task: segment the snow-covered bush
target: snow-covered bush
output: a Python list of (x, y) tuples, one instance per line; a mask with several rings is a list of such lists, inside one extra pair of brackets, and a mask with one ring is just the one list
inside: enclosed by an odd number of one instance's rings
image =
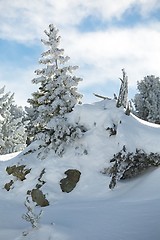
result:
[(5, 88), (4, 87), (0, 89), (0, 139), (1, 137), (0, 144), (0, 154), (5, 154), (19, 151), (23, 150), (26, 144), (26, 136), (25, 129), (23, 121), (24, 116), (24, 112), (22, 108), (17, 106), (14, 101), (14, 94), (11, 95), (10, 93), (4, 93)]
[(64, 49), (59, 49), (60, 36), (58, 36), (58, 30), (51, 24), (49, 27), (49, 31), (44, 31), (48, 39), (46, 40), (42, 40), (42, 43), (49, 49), (42, 54), (42, 58), (38, 62), (46, 66), (40, 70), (39, 69), (34, 72), (39, 76), (31, 81), (35, 84), (40, 84), (39, 90), (32, 94), (33, 98), (27, 101), (31, 104), (30, 108), (26, 108), (27, 113), (27, 117), (29, 121), (27, 128), (28, 137), (34, 140), (39, 139), (44, 140), (44, 145), (52, 143), (52, 148), (58, 153), (62, 153), (64, 149), (64, 142), (67, 143), (69, 142), (69, 138), (74, 138), (80, 133), (74, 125), (69, 125), (67, 121), (67, 113), (71, 112), (76, 104), (79, 103), (82, 96), (77, 91), (77, 85), (82, 79), (75, 77), (72, 73), (78, 66), (71, 66), (66, 64), (70, 58), (68, 56), (64, 56)]
[(125, 145), (122, 150), (113, 156), (115, 157), (109, 161), (114, 164), (110, 167), (103, 170), (102, 173), (107, 174), (111, 176), (111, 180), (109, 186), (110, 190), (114, 188), (117, 182), (117, 181), (134, 177), (138, 175), (147, 169), (151, 167), (155, 167), (160, 165), (160, 154), (156, 153), (152, 153), (148, 154), (141, 150), (136, 150), (136, 152), (134, 153), (127, 152)]
[(136, 111), (136, 115), (140, 118), (141, 118), (147, 121), (155, 123), (160, 124), (160, 78), (153, 75), (149, 76), (147, 76), (141, 81), (139, 81), (137, 82), (137, 86), (139, 93), (136, 94), (134, 98), (134, 102)]
[[(36, 212), (35, 206), (35, 202), (34, 204), (33, 201), (29, 199), (28, 195), (26, 198), (26, 200), (24, 204), (27, 209), (27, 212), (26, 213), (22, 215), (22, 218), (28, 222), (30, 222), (33, 229), (34, 228), (38, 228), (39, 224), (39, 221), (41, 217), (43, 210), (42, 212), (42, 208), (39, 212)], [(30, 232), (26, 232), (25, 231), (24, 236), (28, 234)]]

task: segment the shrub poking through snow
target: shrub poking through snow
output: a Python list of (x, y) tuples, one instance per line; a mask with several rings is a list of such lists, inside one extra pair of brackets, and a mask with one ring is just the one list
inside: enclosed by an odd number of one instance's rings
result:
[(23, 214), (22, 218), (28, 222), (30, 222), (32, 226), (32, 228), (38, 228), (39, 224), (39, 221), (41, 217), (42, 213), (42, 208), (39, 212), (35, 212), (35, 206), (33, 202), (29, 200), (29, 198), (27, 195), (26, 200), (24, 204), (27, 209), (27, 212), (24, 214)]
[[(49, 202), (46, 198), (45, 194), (43, 194), (42, 190), (39, 189), (46, 183), (42, 178), (45, 173), (45, 169), (43, 169), (40, 174), (39, 179), (38, 177), (38, 182), (35, 187), (31, 190), (28, 190), (27, 193), (26, 200), (24, 204), (25, 205), (27, 209), (27, 213), (23, 214), (22, 218), (31, 223), (33, 229), (34, 228), (38, 228), (40, 218), (42, 214), (42, 210), (39, 211), (39, 208), (36, 207), (44, 207), (49, 206)], [(27, 232), (26, 236), (28, 234)]]
[(114, 123), (113, 126), (114, 127), (108, 127), (106, 130), (110, 132), (110, 135), (108, 136), (116, 135), (117, 133), (117, 127)]
[(148, 154), (141, 150), (136, 150), (136, 152), (134, 153), (127, 152), (125, 145), (122, 150), (116, 154), (115, 153), (114, 157), (109, 161), (114, 164), (110, 167), (103, 170), (102, 173), (111, 176), (111, 180), (109, 186), (110, 189), (113, 189), (116, 185), (119, 180), (127, 179), (132, 178), (140, 174), (150, 167), (156, 167), (160, 165), (160, 154), (156, 153), (152, 153)]
[(38, 189), (42, 187), (46, 182), (43, 180), (43, 176), (45, 173), (45, 167), (41, 172), (39, 178), (38, 179), (38, 183), (36, 185), (36, 189)]

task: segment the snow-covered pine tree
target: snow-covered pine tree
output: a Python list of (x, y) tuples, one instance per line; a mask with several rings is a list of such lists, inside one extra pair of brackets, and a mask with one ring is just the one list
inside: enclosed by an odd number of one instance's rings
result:
[(139, 93), (136, 94), (133, 101), (134, 101), (135, 108), (136, 110), (136, 114), (138, 117), (143, 119), (147, 121), (155, 123), (160, 124), (160, 78), (153, 75), (149, 75), (151, 76), (147, 76), (142, 80), (137, 82), (137, 86)]
[(34, 140), (39, 139), (43, 140), (45, 145), (52, 144), (53, 149), (59, 154), (63, 151), (62, 143), (66, 143), (74, 136), (74, 137), (80, 134), (79, 128), (77, 126), (73, 126), (68, 123), (66, 114), (71, 112), (76, 104), (79, 103), (82, 96), (77, 91), (77, 85), (83, 79), (75, 77), (72, 72), (77, 69), (77, 66), (71, 66), (66, 64), (70, 58), (68, 56), (64, 56), (64, 49), (59, 48), (60, 38), (58, 34), (58, 29), (51, 24), (49, 26), (49, 31), (44, 31), (47, 37), (47, 40), (41, 40), (44, 45), (49, 49), (42, 54), (39, 63), (44, 65), (44, 68), (36, 70), (35, 73), (39, 76), (31, 81), (35, 84), (40, 84), (39, 90), (32, 94), (33, 98), (27, 101), (31, 104), (30, 108), (26, 109), (29, 120), (30, 118), (29, 124), (27, 130), (28, 136)]
[(128, 98), (128, 76), (126, 74), (125, 69), (122, 69), (123, 76), (122, 80), (120, 77), (121, 82), (120, 91), (119, 89), (119, 94), (117, 102), (117, 106), (118, 108), (122, 106), (125, 108), (127, 108)]
[(14, 94), (10, 95), (10, 93), (4, 93), (5, 88), (4, 86), (1, 90), (0, 88), (0, 94), (2, 95), (0, 98), (0, 135), (1, 139), (0, 144), (0, 154), (5, 154), (19, 151), (23, 150), (26, 144), (26, 137), (24, 124), (22, 120), (24, 116), (24, 112), (22, 108), (15, 105), (14, 100)]

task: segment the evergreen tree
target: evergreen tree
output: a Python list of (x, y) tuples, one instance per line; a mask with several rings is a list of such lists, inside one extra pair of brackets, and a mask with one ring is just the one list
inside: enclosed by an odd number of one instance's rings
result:
[(5, 109), (6, 111), (5, 107), (9, 94), (9, 93), (4, 94), (5, 87), (4, 87), (0, 89), (0, 152), (1, 150), (5, 145), (4, 140), (3, 142), (3, 137), (2, 130), (3, 124), (5, 117), (5, 112), (6, 114)]
[(160, 124), (160, 78), (153, 75), (149, 76), (147, 76), (141, 81), (139, 81), (137, 82), (137, 86), (139, 93), (136, 94), (134, 98), (134, 102), (136, 111), (136, 115), (140, 118), (141, 118), (147, 121), (155, 123)]
[(44, 65), (44, 68), (36, 70), (35, 72), (38, 76), (31, 81), (35, 84), (40, 84), (39, 90), (32, 94), (33, 98), (28, 100), (31, 106), (26, 109), (29, 121), (28, 127), (27, 128), (28, 136), (34, 140), (39, 139), (43, 140), (45, 144), (51, 144), (52, 142), (52, 147), (57, 151), (60, 146), (62, 142), (68, 142), (68, 138), (71, 138), (71, 135), (76, 131), (77, 127), (68, 125), (66, 114), (71, 112), (76, 104), (79, 103), (82, 97), (77, 91), (77, 86), (81, 79), (73, 76), (72, 72), (78, 67), (76, 66), (71, 66), (66, 64), (70, 58), (68, 56), (64, 56), (64, 49), (59, 49), (60, 37), (58, 34), (58, 30), (51, 24), (49, 27), (49, 32), (45, 30), (45, 33), (47, 37), (47, 40), (41, 40), (44, 45), (49, 49), (42, 54), (39, 63)]
[(0, 144), (0, 154), (5, 154), (20, 151), (24, 149), (26, 141), (26, 136), (25, 131), (24, 124), (22, 120), (24, 116), (24, 112), (22, 108), (14, 104), (14, 94), (10, 95), (10, 93), (4, 93), (5, 88), (3, 87), (4, 88), (0, 89), (0, 94), (2, 95), (0, 98), (0, 135), (1, 139)]

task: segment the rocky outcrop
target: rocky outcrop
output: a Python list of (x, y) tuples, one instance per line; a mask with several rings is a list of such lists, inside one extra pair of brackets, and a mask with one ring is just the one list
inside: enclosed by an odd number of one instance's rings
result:
[(30, 173), (31, 169), (25, 169), (26, 165), (22, 165), (18, 166), (15, 165), (11, 166), (10, 166), (6, 168), (6, 172), (10, 175), (12, 175), (16, 177), (17, 177), (17, 179), (22, 181), (26, 179), (26, 175)]
[(11, 176), (17, 177), (4, 185), (4, 189), (6, 189), (8, 191), (13, 188), (14, 188), (13, 185), (16, 180), (24, 181), (26, 179), (26, 175), (30, 173), (31, 169), (24, 168), (27, 166), (25, 165), (20, 165), (18, 166), (14, 165), (12, 166), (8, 166), (6, 169), (6, 173), (7, 171), (8, 175), (13, 175)]

